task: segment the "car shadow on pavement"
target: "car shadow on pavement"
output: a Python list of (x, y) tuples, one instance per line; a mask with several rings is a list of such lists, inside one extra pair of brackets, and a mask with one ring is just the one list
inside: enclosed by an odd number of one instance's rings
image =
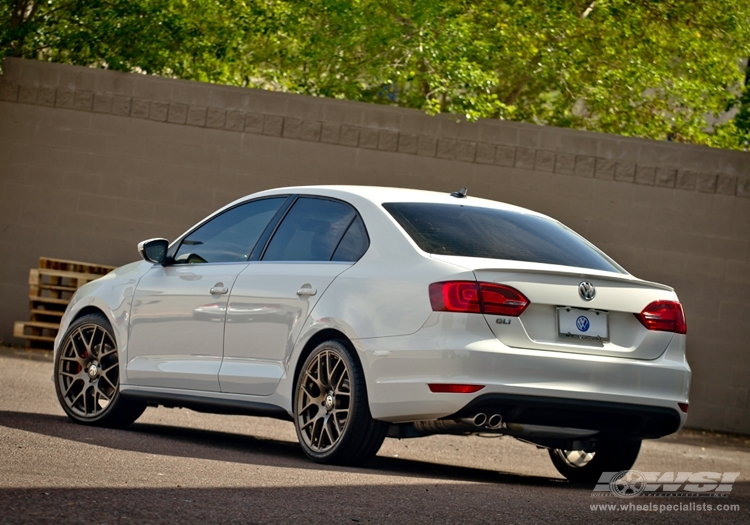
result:
[(85, 427), (71, 422), (64, 416), (8, 411), (0, 411), (0, 426), (26, 431), (85, 444), (141, 453), (291, 468), (352, 472), (442, 480), (574, 488), (583, 489), (560, 479), (516, 474), (491, 470), (457, 466), (414, 460), (378, 456), (362, 468), (342, 467), (316, 464), (306, 458), (297, 443), (254, 437), (249, 435), (201, 429), (146, 423), (135, 423), (123, 431), (96, 427)]

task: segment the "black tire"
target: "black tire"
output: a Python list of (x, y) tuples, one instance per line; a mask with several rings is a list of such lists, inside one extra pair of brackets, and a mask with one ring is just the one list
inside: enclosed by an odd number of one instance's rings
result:
[(572, 451), (566, 451), (559, 449), (548, 449), (551, 460), (558, 472), (570, 481), (576, 483), (594, 484), (598, 482), (603, 472), (619, 472), (629, 470), (634, 464), (638, 456), (641, 445), (641, 440), (617, 441), (599, 441), (592, 458), (579, 466), (569, 461), (568, 457)]
[(345, 341), (331, 340), (318, 345), (306, 359), (296, 379), (293, 401), (295, 427), (300, 445), (307, 456), (318, 463), (344, 465), (361, 465), (374, 458), (383, 442), (390, 424), (372, 419), (369, 407), (366, 386), (361, 366)]
[(54, 364), (54, 381), (58, 399), (67, 416), (73, 421), (80, 424), (113, 428), (122, 428), (131, 424), (145, 411), (146, 403), (125, 399), (120, 395), (119, 382), (119, 354), (114, 334), (108, 321), (103, 314), (89, 314), (78, 319), (71, 324), (66, 333)]

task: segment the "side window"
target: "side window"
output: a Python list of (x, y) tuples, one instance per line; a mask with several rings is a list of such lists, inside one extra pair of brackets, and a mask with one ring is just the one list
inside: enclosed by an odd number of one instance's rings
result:
[(335, 251), (331, 260), (337, 261), (356, 262), (365, 252), (369, 245), (368, 237), (361, 218), (358, 216), (351, 224)]
[(191, 233), (183, 240), (174, 258), (175, 263), (180, 264), (230, 262), (240, 262), (245, 261), (264, 230), (276, 212), (288, 197), (277, 197), (252, 201), (235, 207), (214, 218)]
[(347, 229), (357, 215), (353, 207), (340, 202), (322, 198), (302, 197), (297, 200), (277, 229), (263, 257), (264, 261), (329, 261)]

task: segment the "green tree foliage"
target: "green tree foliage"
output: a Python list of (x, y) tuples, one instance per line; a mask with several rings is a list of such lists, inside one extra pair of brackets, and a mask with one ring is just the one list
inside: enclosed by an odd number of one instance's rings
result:
[[(77, 0), (0, 0), (0, 52), (10, 55), (238, 85), (418, 108), (431, 113), (447, 112), (474, 118), (498, 118), (659, 139), (669, 136), (690, 142), (730, 148), (748, 148), (750, 101), (740, 60), (750, 55), (750, 0), (585, 0)], [(736, 119), (710, 126), (706, 124), (733, 107), (740, 109)]]

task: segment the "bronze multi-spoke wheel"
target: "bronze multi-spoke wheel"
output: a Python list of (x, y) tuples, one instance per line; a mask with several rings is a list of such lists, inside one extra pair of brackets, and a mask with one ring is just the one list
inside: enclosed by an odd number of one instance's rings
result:
[(123, 399), (119, 395), (119, 357), (116, 343), (109, 324), (102, 315), (93, 314), (84, 316), (71, 324), (63, 340), (55, 365), (55, 381), (58, 398), (68, 417), (79, 423), (118, 427), (123, 427), (135, 421), (145, 409), (145, 404)]
[(618, 472), (625, 471), (631, 468), (637, 459), (641, 444), (641, 440), (606, 440), (597, 442), (595, 451), (549, 449), (549, 454), (552, 461), (557, 470), (570, 481), (580, 483), (596, 483), (600, 479), (602, 472)]
[(315, 348), (305, 361), (297, 377), (294, 401), (295, 426), (300, 444), (307, 455), (318, 462), (341, 464), (361, 464), (372, 458), (381, 446), (388, 428), (386, 423), (373, 420), (370, 414), (365, 383), (360, 366), (349, 347), (340, 341), (328, 341)]

